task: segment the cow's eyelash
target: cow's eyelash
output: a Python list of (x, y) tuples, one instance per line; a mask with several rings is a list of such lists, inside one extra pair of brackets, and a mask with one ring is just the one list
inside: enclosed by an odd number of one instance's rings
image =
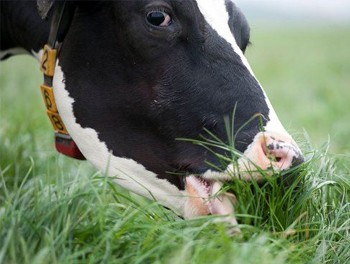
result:
[(147, 9), (147, 13), (151, 11), (162, 12), (166, 13), (167, 14), (172, 15), (172, 12), (167, 8), (159, 6), (153, 6), (155, 7), (150, 7)]
[(152, 8), (152, 11), (166, 12), (168, 11), (164, 8), (162, 7), (154, 7), (156, 8)]

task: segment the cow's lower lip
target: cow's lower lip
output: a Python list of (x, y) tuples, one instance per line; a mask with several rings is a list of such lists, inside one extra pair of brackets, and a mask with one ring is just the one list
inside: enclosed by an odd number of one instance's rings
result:
[[(191, 198), (194, 203), (197, 207), (198, 211), (205, 212), (209, 214), (222, 215), (232, 215), (234, 212), (234, 208), (232, 203), (230, 199), (225, 195), (227, 194), (219, 193), (223, 186), (223, 182), (215, 180), (204, 179), (201, 177), (192, 176), (188, 176), (186, 179), (188, 194)], [(200, 199), (202, 202), (195, 201)]]
[(191, 184), (197, 191), (198, 192), (198, 196), (204, 199), (208, 198), (212, 195), (211, 194), (213, 188), (214, 180), (211, 180), (205, 179), (199, 176), (191, 176), (193, 175), (186, 177), (187, 178), (186, 182), (188, 183), (186, 184)]
[(218, 220), (226, 222), (233, 226), (232, 234), (240, 233), (240, 229), (237, 227), (238, 223), (234, 215), (234, 207), (232, 202), (229, 196), (224, 193), (219, 192), (222, 188), (223, 184), (221, 181), (213, 180), (208, 180), (201, 177), (192, 176), (188, 176), (186, 179), (186, 187), (188, 196), (187, 200), (185, 204), (185, 218), (192, 218), (200, 216), (210, 215), (209, 214), (221, 216)]

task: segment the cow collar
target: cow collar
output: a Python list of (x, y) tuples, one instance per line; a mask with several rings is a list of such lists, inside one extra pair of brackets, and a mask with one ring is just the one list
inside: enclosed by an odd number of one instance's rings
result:
[(81, 160), (84, 160), (85, 158), (74, 141), (69, 134), (63, 121), (58, 111), (52, 86), (58, 55), (60, 51), (61, 45), (66, 35), (73, 17), (75, 9), (75, 7), (72, 3), (65, 1), (56, 1), (53, 7), (53, 13), (49, 36), (47, 44), (44, 46), (40, 69), (44, 75), (44, 84), (40, 86), (42, 95), (46, 106), (48, 116), (55, 131), (55, 146), (58, 152), (70, 157)]

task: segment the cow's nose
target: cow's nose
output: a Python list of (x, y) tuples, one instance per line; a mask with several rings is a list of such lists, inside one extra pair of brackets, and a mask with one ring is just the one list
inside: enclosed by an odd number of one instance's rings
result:
[(264, 132), (253, 147), (252, 151), (256, 156), (256, 165), (263, 169), (269, 169), (271, 168), (279, 170), (288, 170), (293, 168), (303, 163), (304, 159), (302, 154), (299, 148), (295, 142), (291, 137), (281, 134), (274, 132)]

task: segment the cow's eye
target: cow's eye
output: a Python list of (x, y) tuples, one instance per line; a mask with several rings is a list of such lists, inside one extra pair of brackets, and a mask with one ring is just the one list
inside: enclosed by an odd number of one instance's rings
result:
[(172, 19), (170, 15), (165, 12), (161, 11), (150, 11), (147, 15), (147, 21), (151, 24), (155, 26), (163, 27), (167, 27), (168, 26), (172, 23)]

